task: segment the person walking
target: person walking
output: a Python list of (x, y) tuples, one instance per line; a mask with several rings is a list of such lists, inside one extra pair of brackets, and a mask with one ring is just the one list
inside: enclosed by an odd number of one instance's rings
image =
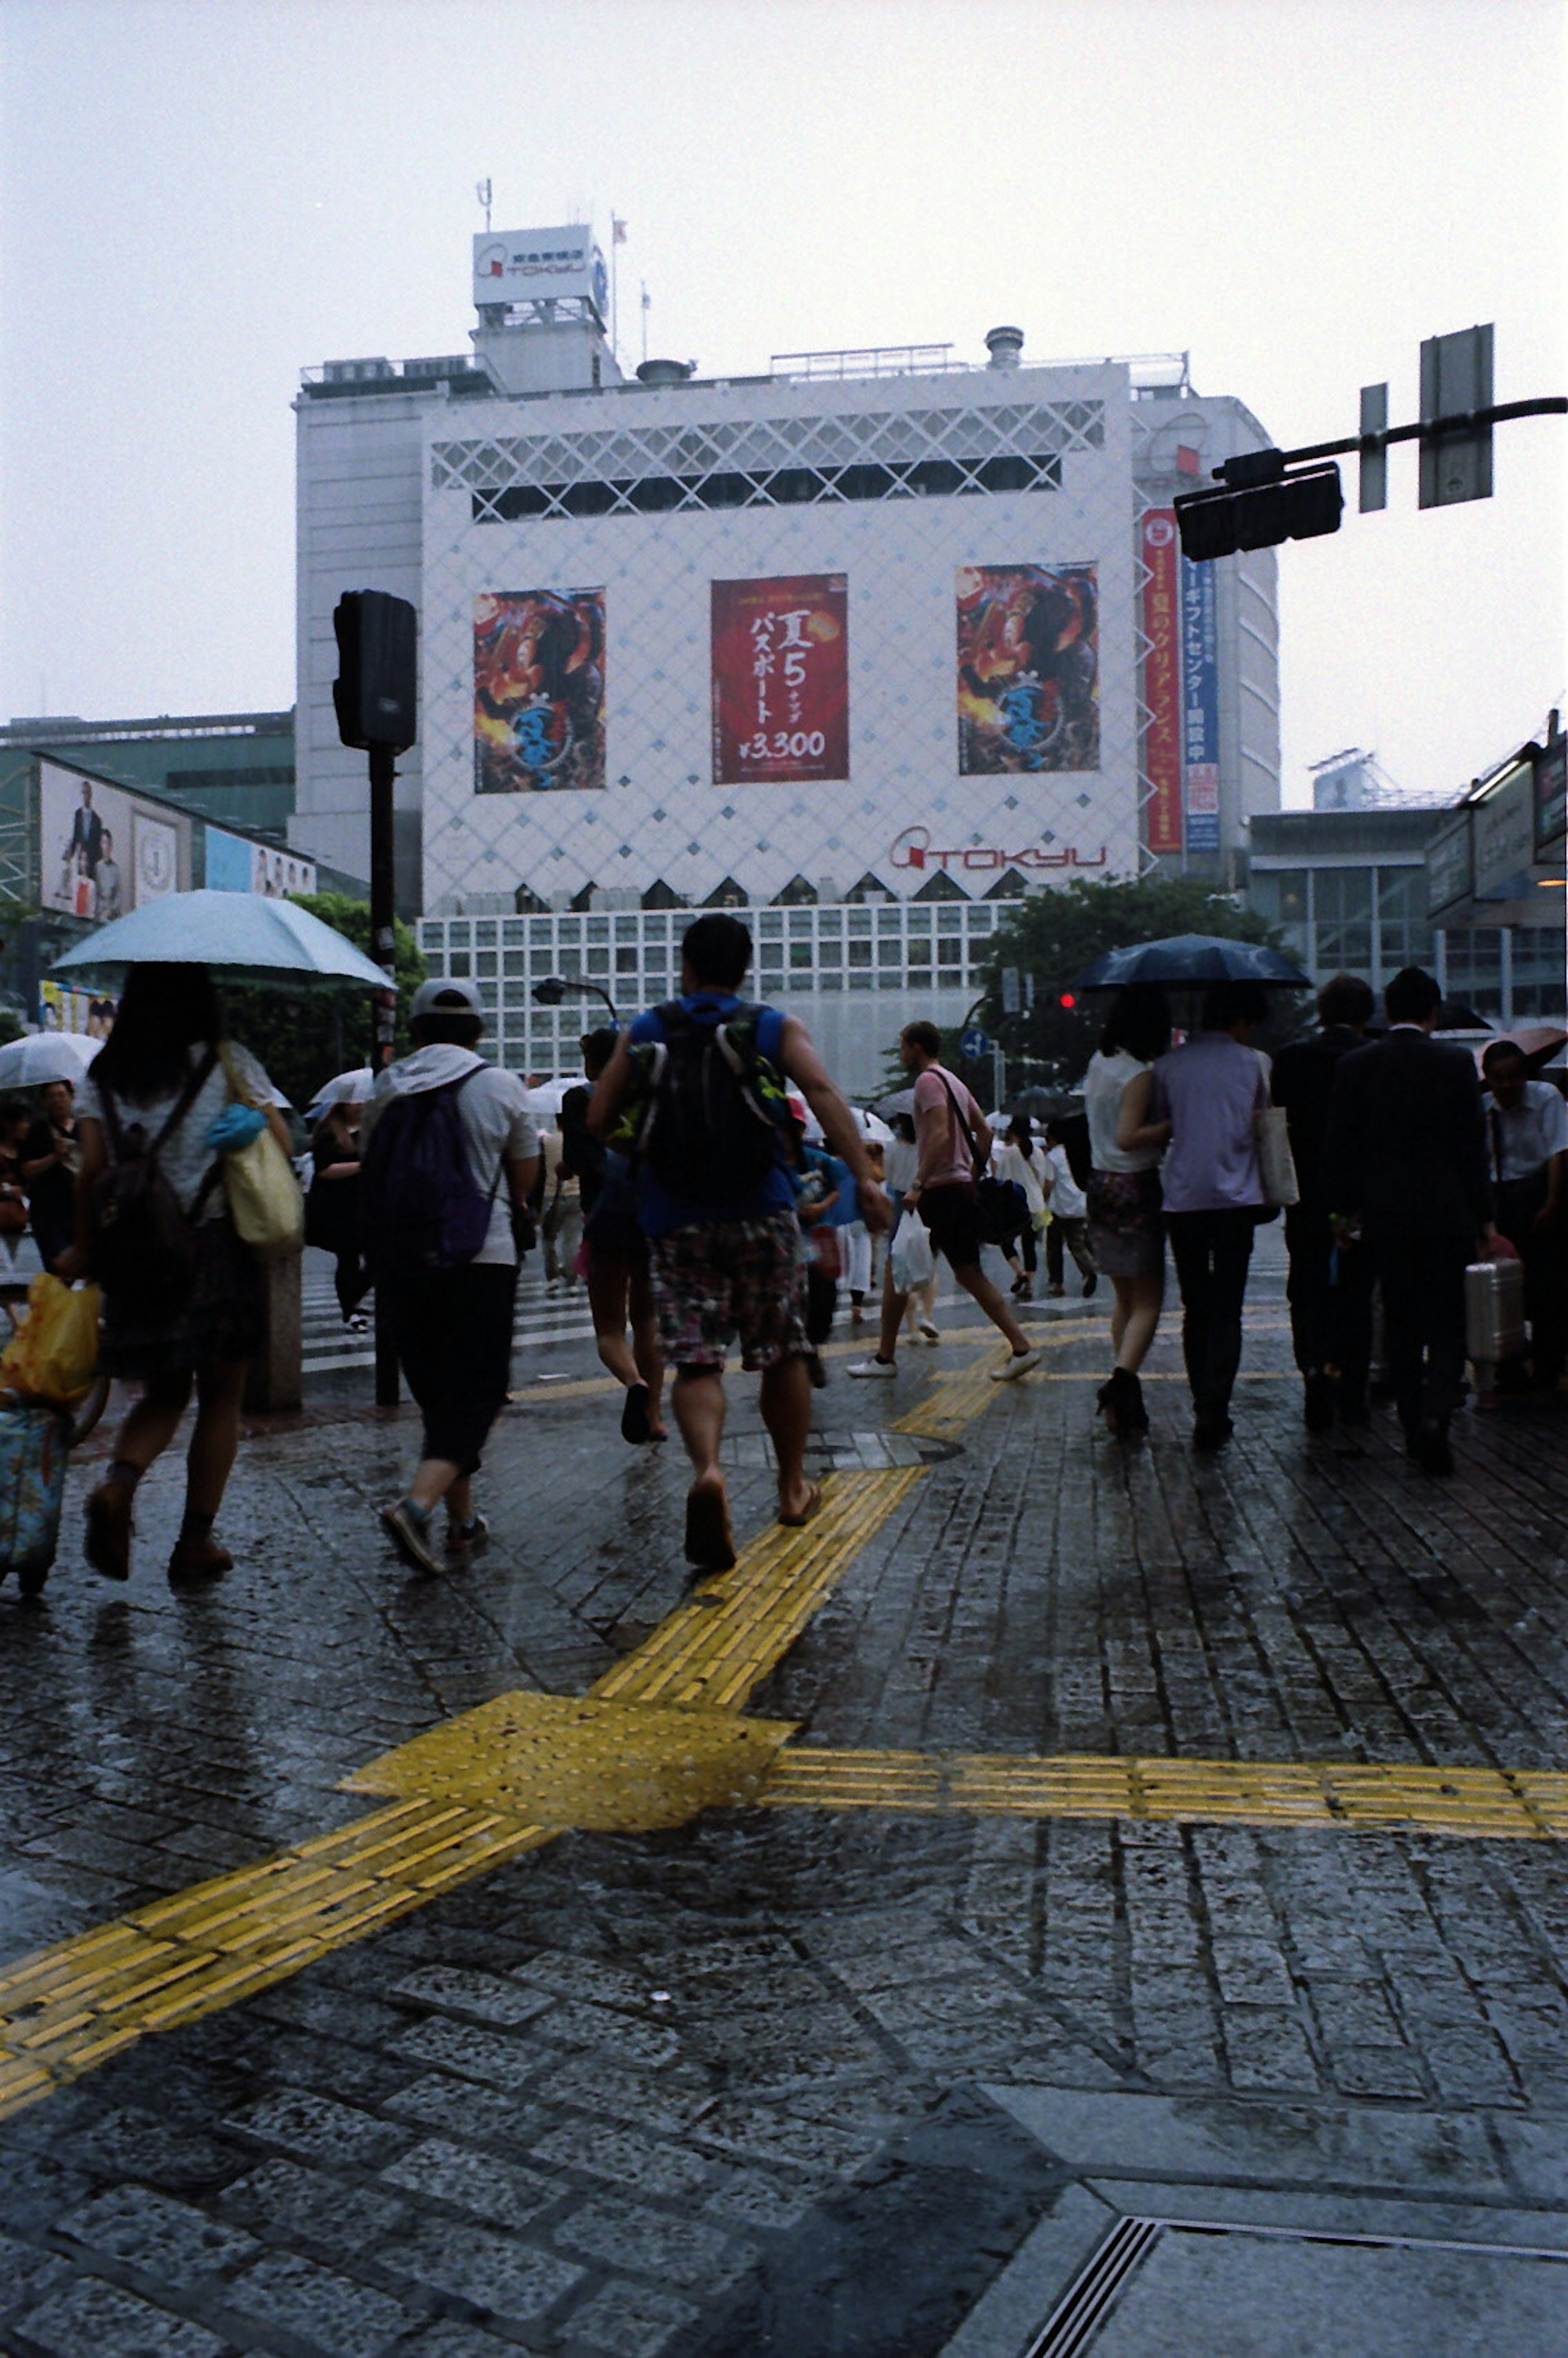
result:
[(1483, 1078), (1490, 1095), (1487, 1120), (1488, 1158), (1495, 1189), (1497, 1228), (1514, 1246), (1524, 1265), (1526, 1304), (1531, 1340), (1530, 1370), (1505, 1368), (1499, 1375), (1499, 1390), (1514, 1389), (1526, 1379), (1540, 1391), (1553, 1391), (1563, 1370), (1565, 1327), (1568, 1323), (1568, 1256), (1565, 1252), (1564, 1219), (1568, 1210), (1568, 1106), (1551, 1083), (1530, 1078), (1525, 1055), (1512, 1041), (1494, 1040), (1482, 1054)]
[(1383, 994), (1390, 1029), (1383, 1038), (1346, 1053), (1335, 1074), (1323, 1154), (1323, 1184), (1340, 1236), (1362, 1235), (1382, 1292), (1386, 1352), (1393, 1392), (1409, 1454), (1429, 1475), (1445, 1475), (1454, 1469), (1448, 1427), (1463, 1389), (1465, 1342), (1465, 1271), (1473, 1255), (1487, 1253), (1496, 1240), (1482, 1098), (1474, 1060), (1465, 1050), (1433, 1040), (1442, 996), (1436, 979), (1417, 967), (1395, 975)]
[[(486, 1440), (509, 1389), (517, 1269), (512, 1215), (524, 1207), (538, 1168), (538, 1138), (525, 1087), (516, 1075), (486, 1062), (477, 1051), (484, 1025), (484, 1004), (471, 981), (434, 978), (418, 986), (409, 1012), (414, 1052), (380, 1073), (363, 1118), (366, 1238), (379, 1295), (384, 1293), (401, 1366), (423, 1420), (422, 1455), (405, 1494), (380, 1510), (384, 1529), (406, 1562), (428, 1574), (466, 1559), (488, 1538), (489, 1525), (474, 1507), (471, 1485)], [(440, 1217), (419, 1228), (441, 1189), (481, 1206), (472, 1215), (478, 1247), (463, 1259), (446, 1259), (440, 1250)], [(438, 1547), (432, 1526), (436, 1509), (444, 1499), (447, 1516), (445, 1555)]]
[(23, 1147), (32, 1123), (30, 1109), (21, 1098), (0, 1098), (0, 1244), (5, 1249), (0, 1263), (8, 1262), (14, 1271), (18, 1249), (30, 1223), (27, 1189), (21, 1176)]
[(578, 1283), (578, 1255), (582, 1238), (583, 1212), (579, 1182), (568, 1162), (566, 1136), (558, 1117), (555, 1125), (545, 1133), (541, 1141), (545, 1174), (544, 1210), (539, 1224), (547, 1291), (553, 1293), (558, 1285), (569, 1294)]
[(74, 1085), (62, 1078), (46, 1085), (43, 1093), (43, 1112), (27, 1135), (21, 1151), (20, 1178), (27, 1192), (33, 1233), (45, 1270), (55, 1270), (59, 1256), (73, 1245), (76, 1238), (76, 1180), (81, 1163), (81, 1146), (76, 1116)]
[(1268, 1106), (1268, 1065), (1249, 1043), (1267, 1012), (1267, 996), (1258, 984), (1227, 981), (1206, 992), (1199, 1033), (1184, 1045), (1161, 1056), (1153, 1069), (1148, 1138), (1164, 1129), (1169, 1139), (1162, 1172), (1163, 1208), (1184, 1307), (1183, 1350), (1195, 1415), (1193, 1447), (1207, 1453), (1222, 1447), (1234, 1431), (1228, 1410), (1241, 1354), (1243, 1303), (1255, 1229), (1265, 1206), (1257, 1141), (1257, 1115)]
[(600, 1141), (589, 1128), (594, 1093), (611, 1062), (618, 1034), (606, 1025), (582, 1037), (580, 1044), (589, 1085), (579, 1123), (571, 1091), (563, 1102), (563, 1134), (578, 1162), (584, 1212), (586, 1285), (600, 1360), (624, 1388), (620, 1425), (622, 1437), (633, 1445), (666, 1439), (661, 1407), (665, 1372), (649, 1278), (648, 1245), (638, 1218), (639, 1191), (622, 1137)]
[(1046, 1220), (1045, 1196), (1049, 1184), (1045, 1157), (1037, 1151), (1030, 1116), (1020, 1113), (1010, 1119), (1001, 1147), (993, 1154), (989, 1169), (994, 1176), (1022, 1190), (1028, 1215), (1015, 1249), (1005, 1249), (1005, 1256), (1014, 1274), (1011, 1293), (1015, 1300), (1031, 1300), (1033, 1294), (1033, 1281), (1038, 1266), (1037, 1238)]
[(1325, 1184), (1323, 1152), (1334, 1079), (1342, 1057), (1361, 1045), (1375, 1008), (1374, 992), (1363, 979), (1337, 973), (1317, 993), (1318, 1032), (1279, 1050), (1270, 1076), (1273, 1105), (1285, 1110), (1300, 1200), (1283, 1212), (1289, 1263), (1287, 1291), (1295, 1361), (1303, 1381), (1303, 1422), (1310, 1432), (1328, 1431), (1336, 1417), (1350, 1426), (1368, 1422), (1367, 1391), (1370, 1361), (1373, 1289), (1369, 1256), (1357, 1243), (1336, 1238)]
[(360, 1219), (361, 1150), (358, 1132), (359, 1108), (345, 1101), (329, 1107), (315, 1125), (311, 1138), (312, 1175), (306, 1204), (306, 1242), (334, 1255), (334, 1286), (343, 1324), (350, 1333), (365, 1333), (369, 1323), (360, 1307), (373, 1282), (363, 1255)]
[(665, 1359), (675, 1368), (671, 1403), (693, 1470), (686, 1505), (685, 1552), (697, 1575), (730, 1569), (737, 1558), (728, 1494), (719, 1455), (725, 1418), (724, 1364), (730, 1344), (739, 1337), (743, 1368), (761, 1372), (761, 1411), (776, 1455), (779, 1522), (803, 1526), (821, 1507), (821, 1491), (804, 1470), (810, 1412), (805, 1260), (782, 1139), (784, 1083), (794, 1083), (819, 1120), (827, 1145), (855, 1175), (862, 1216), (874, 1232), (889, 1225), (887, 1200), (871, 1174), (859, 1125), (797, 1019), (741, 997), (753, 946), (748, 927), (729, 914), (709, 912), (693, 921), (683, 936), (680, 999), (643, 1011), (619, 1040), (590, 1107), (590, 1126), (601, 1139), (612, 1137), (626, 1108), (638, 1119), (642, 1225), (649, 1238), (651, 1277)]
[(278, 1093), (254, 1055), (225, 1040), (217, 992), (204, 966), (151, 964), (130, 967), (113, 1032), (81, 1085), (74, 1243), (53, 1258), (61, 1277), (103, 1271), (104, 1289), (101, 1369), (143, 1387), (116, 1437), (110, 1470), (86, 1500), (85, 1559), (103, 1577), (128, 1578), (137, 1487), (147, 1469), (173, 1440), (195, 1385), (197, 1412), (188, 1451), (185, 1509), (167, 1574), (176, 1587), (211, 1580), (232, 1569), (232, 1558), (212, 1535), (236, 1450), (246, 1364), (263, 1339), (264, 1298), (260, 1265), (235, 1233), (210, 1133), (235, 1093), (257, 1107), (287, 1155), (292, 1147)]
[[(905, 1026), (900, 1037), (900, 1059), (914, 1080), (914, 1117), (918, 1157), (915, 1176), (903, 1200), (926, 1226), (934, 1251), (946, 1258), (957, 1283), (974, 1300), (1009, 1344), (1010, 1359), (989, 1372), (995, 1381), (1018, 1378), (1039, 1365), (1044, 1353), (1033, 1346), (997, 1287), (982, 1270), (976, 1184), (989, 1157), (993, 1135), (974, 1097), (939, 1061), (941, 1036), (935, 1023), (919, 1020)], [(872, 1358), (850, 1367), (849, 1375), (861, 1379), (890, 1378), (895, 1373), (896, 1347), (905, 1300), (892, 1282), (891, 1266), (884, 1285), (878, 1350)]]
[(1092, 1165), (1086, 1195), (1086, 1237), (1097, 1268), (1110, 1278), (1115, 1299), (1109, 1330), (1114, 1359), (1112, 1374), (1098, 1393), (1098, 1406), (1114, 1437), (1128, 1437), (1149, 1429), (1139, 1374), (1157, 1329), (1164, 1292), (1164, 1227), (1160, 1165), (1166, 1131), (1147, 1122), (1154, 1063), (1170, 1046), (1171, 1024), (1165, 995), (1154, 985), (1134, 984), (1122, 990), (1113, 1003), (1084, 1078), (1084, 1099)]
[(1082, 1298), (1090, 1299), (1098, 1289), (1098, 1269), (1087, 1237), (1087, 1197), (1072, 1168), (1063, 1124), (1051, 1120), (1047, 1125), (1042, 1179), (1049, 1224), (1045, 1232), (1047, 1287), (1051, 1298), (1062, 1298), (1065, 1293), (1065, 1253), (1070, 1252), (1080, 1276)]

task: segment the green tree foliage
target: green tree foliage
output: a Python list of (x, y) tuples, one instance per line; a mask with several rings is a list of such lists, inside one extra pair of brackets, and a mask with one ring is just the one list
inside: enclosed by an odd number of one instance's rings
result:
[[(310, 1103), (318, 1088), (338, 1072), (369, 1062), (374, 1023), (370, 994), (352, 990), (331, 994), (291, 993), (285, 988), (243, 987), (227, 990), (224, 995), (231, 1032), (257, 1055), (277, 1087), (300, 1111)], [(369, 905), (337, 892), (294, 896), (299, 904), (371, 955), (371, 931)], [(396, 977), (399, 1001), (396, 1044), (399, 1055), (408, 1051), (407, 1008), (427, 969), (412, 929), (399, 920), (395, 927)]]
[[(1028, 1074), (1010, 1070), (1010, 1081), (1065, 1082), (1080, 1076), (1095, 1046), (1106, 1002), (1096, 1001), (1065, 1010), (1058, 1001), (1091, 961), (1108, 949), (1183, 934), (1221, 936), (1280, 946), (1277, 931), (1259, 916), (1195, 879), (1159, 877), (1130, 882), (1075, 880), (1065, 887), (1035, 892), (1011, 905), (992, 941), (992, 956), (986, 971), (988, 996), (978, 1021), (1004, 1044), (1011, 1068), (1027, 1063)], [(1000, 973), (1011, 967), (1022, 976), (1025, 1013), (1003, 1017)], [(1277, 993), (1285, 1036), (1296, 1027), (1296, 994)]]

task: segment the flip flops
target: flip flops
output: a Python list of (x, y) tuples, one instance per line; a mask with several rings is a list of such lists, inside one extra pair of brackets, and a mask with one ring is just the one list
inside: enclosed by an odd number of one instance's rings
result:
[(789, 1528), (801, 1528), (814, 1519), (823, 1506), (823, 1492), (820, 1485), (813, 1483), (809, 1487), (806, 1504), (800, 1512), (792, 1515), (779, 1514), (778, 1520), (782, 1526)]
[(620, 1423), (621, 1436), (630, 1444), (642, 1444), (648, 1440), (650, 1433), (649, 1403), (649, 1388), (645, 1382), (637, 1381), (626, 1387)]
[(709, 1485), (697, 1485), (687, 1493), (684, 1553), (699, 1573), (729, 1571), (737, 1560), (726, 1492)]

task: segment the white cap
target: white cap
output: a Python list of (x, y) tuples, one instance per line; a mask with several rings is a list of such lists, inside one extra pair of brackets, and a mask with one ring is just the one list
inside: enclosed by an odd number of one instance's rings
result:
[(432, 978), (421, 984), (416, 990), (411, 1007), (411, 1020), (431, 1013), (466, 1013), (483, 1018), (485, 1011), (477, 987), (470, 980), (454, 978)]

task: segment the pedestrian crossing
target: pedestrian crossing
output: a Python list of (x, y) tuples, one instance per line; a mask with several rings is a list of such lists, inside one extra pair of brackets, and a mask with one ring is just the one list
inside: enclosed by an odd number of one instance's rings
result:
[[(330, 1256), (308, 1250), (302, 1278), (302, 1373), (308, 1390), (313, 1379), (374, 1368), (373, 1295), (362, 1305), (372, 1327), (361, 1335), (351, 1332), (341, 1319), (333, 1286)], [(541, 1266), (531, 1259), (521, 1271), (514, 1328), (514, 1348), (538, 1348), (591, 1339), (593, 1331), (585, 1289), (579, 1282), (572, 1290), (548, 1291)]]

